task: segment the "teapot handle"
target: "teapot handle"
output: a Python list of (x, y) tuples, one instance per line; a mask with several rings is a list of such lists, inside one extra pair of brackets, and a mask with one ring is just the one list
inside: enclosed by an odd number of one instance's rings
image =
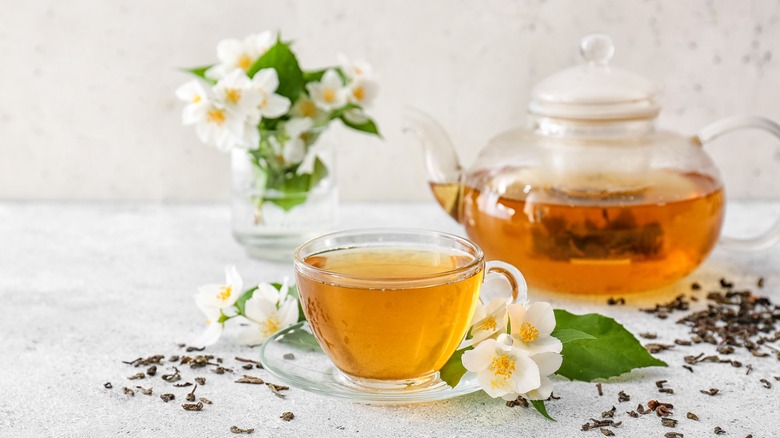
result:
[[(703, 145), (722, 135), (738, 129), (747, 128), (751, 128), (760, 129), (768, 132), (780, 140), (780, 124), (777, 123), (767, 118), (758, 116), (732, 116), (717, 121), (703, 128), (695, 138), (699, 143)], [(778, 220), (769, 230), (757, 236), (746, 238), (739, 238), (724, 236), (721, 239), (721, 244), (728, 249), (740, 251), (753, 251), (766, 249), (772, 246), (780, 240), (780, 220)]]

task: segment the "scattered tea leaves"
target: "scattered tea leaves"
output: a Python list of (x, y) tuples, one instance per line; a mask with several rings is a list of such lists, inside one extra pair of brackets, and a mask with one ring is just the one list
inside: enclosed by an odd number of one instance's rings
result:
[(757, 287), (759, 288), (763, 288), (765, 283), (765, 281), (764, 277), (760, 277), (757, 281)]
[(661, 424), (666, 427), (670, 427), (673, 428), (677, 426), (678, 421), (674, 419), (668, 418), (662, 418), (661, 420)]
[(174, 373), (169, 374), (165, 374), (161, 376), (164, 381), (171, 382), (175, 382), (181, 380), (181, 376), (178, 368), (177, 367), (173, 367), (174, 369)]
[(601, 382), (596, 384), (597, 391), (599, 396), (603, 396), (603, 390)]
[(528, 401), (523, 397), (522, 396), (518, 396), (515, 400), (510, 400), (506, 402), (506, 406), (512, 408), (517, 406), (521, 406), (525, 408), (527, 408), (529, 405)]
[(178, 388), (184, 387), (188, 387), (194, 385), (190, 382), (183, 382), (185, 383), (180, 383), (172, 385), (175, 387), (180, 387)]
[(715, 388), (711, 388), (708, 390), (700, 390), (700, 392), (706, 395), (714, 396), (718, 394), (719, 393), (719, 389)]
[(621, 402), (626, 402), (630, 401), (630, 395), (626, 394), (625, 392), (621, 390), (618, 394), (618, 401)]
[(699, 417), (695, 414), (691, 412), (688, 412), (686, 415), (688, 419), (695, 420), (695, 421), (699, 421)]
[(745, 375), (749, 375), (751, 373), (753, 368), (752, 364), (748, 364), (746, 368), (746, 372)]
[(175, 395), (171, 393), (163, 393), (165, 394), (161, 394), (160, 397), (163, 401), (167, 403), (168, 402), (175, 399)]
[(626, 302), (625, 298), (620, 297), (616, 298), (609, 297), (607, 301), (607, 304), (611, 306), (618, 305), (624, 305), (627, 303)]
[(653, 409), (648, 409), (646, 410), (642, 404), (639, 404), (637, 407), (636, 411), (640, 414), (648, 414), (653, 411), (651, 410)]
[(137, 390), (138, 388), (142, 394), (149, 396), (151, 396), (153, 388), (144, 388), (140, 386), (136, 386)]
[(658, 388), (663, 388), (664, 386), (668, 381), (666, 380), (658, 380), (660, 381), (656, 381), (655, 384), (657, 387)]
[(204, 404), (202, 402), (198, 402), (196, 403), (186, 403), (181, 405), (184, 410), (189, 411), (201, 411), (203, 408)]
[(206, 378), (204, 377), (197, 377), (193, 380), (198, 384), (202, 386), (203, 384), (204, 386), (206, 382)]
[(266, 383), (266, 384), (273, 394), (280, 398), (285, 398), (285, 395), (280, 392), (281, 391), (290, 389), (288, 388), (290, 387), (270, 383)]
[(123, 387), (123, 393), (128, 395), (133, 396), (135, 395), (135, 390), (134, 392), (131, 388), (125, 387)]
[(279, 417), (283, 420), (288, 422), (294, 419), (295, 417), (295, 415), (291, 412), (287, 411), (289, 412), (285, 412)]
[(213, 404), (213, 402), (208, 399), (204, 397), (200, 397), (199, 400), (205, 404)]
[(692, 342), (688, 340), (679, 339), (675, 339), (674, 343), (677, 345), (684, 346), (691, 346), (692, 344)]
[(653, 340), (657, 339), (657, 335), (656, 333), (646, 332), (644, 333), (640, 333), (640, 337), (645, 338), (643, 339)]
[(610, 430), (605, 428), (601, 428), (599, 429), (603, 436), (615, 436), (614, 432), (613, 432)]
[(671, 388), (661, 388), (657, 390), (659, 391), (657, 392), (661, 393), (670, 394), (674, 394), (674, 390)]
[(254, 429), (252, 428), (243, 429), (236, 426), (231, 426), (230, 431), (231, 432), (235, 434), (250, 434), (254, 432)]
[(198, 386), (196, 383), (193, 388), (191, 392), (187, 394), (186, 399), (187, 401), (194, 402), (196, 398), (194, 394)]
[(146, 372), (147, 375), (152, 376), (156, 375), (157, 370), (157, 366), (155, 365), (153, 365), (149, 367)]
[(666, 344), (654, 343), (650, 343), (645, 345), (645, 347), (649, 352), (654, 354), (657, 353), (674, 348), (674, 345)]
[(719, 281), (721, 287), (726, 289), (730, 289), (734, 287), (734, 283), (729, 281), (724, 278), (721, 278)]
[(681, 433), (675, 432), (668, 432), (663, 436), (666, 438), (682, 438), (685, 436)]
[(716, 426), (714, 429), (714, 433), (718, 435), (726, 434), (726, 431), (721, 428), (722, 427)]
[(222, 375), (228, 372), (232, 373), (233, 371), (232, 369), (223, 367), (222, 366), (218, 366), (214, 369), (212, 369), (213, 372), (219, 375)]
[(682, 367), (686, 369), (692, 373), (694, 372), (692, 367), (688, 365), (683, 365)]
[(265, 384), (265, 382), (262, 378), (246, 375), (244, 375), (244, 376), (235, 381), (235, 383), (252, 384)]
[(134, 380), (143, 379), (146, 377), (145, 373), (138, 373), (128, 377), (128, 380)]
[(241, 367), (245, 370), (250, 370), (254, 368), (255, 368), (255, 366), (251, 364), (245, 364)]
[(156, 364), (160, 364), (162, 359), (164, 359), (164, 355), (155, 355), (145, 358), (138, 358), (132, 361), (122, 361), (123, 363), (137, 367), (151, 365)]
[(692, 291), (693, 290), (699, 290), (701, 289), (701, 285), (697, 282), (693, 282), (690, 287)]
[(104, 383), (104, 388), (108, 389), (112, 389), (113, 387), (112, 383), (111, 382), (108, 382)]
[(762, 386), (768, 389), (770, 389), (772, 388), (772, 384), (766, 379), (761, 378), (760, 381), (762, 384)]
[(635, 411), (628, 411), (626, 412), (630, 417), (634, 418), (638, 418), (639, 416), (639, 414)]
[(205, 347), (200, 347), (188, 346), (187, 345), (186, 352), (200, 352), (205, 350)]
[(616, 407), (615, 406), (611, 406), (613, 407), (609, 410), (602, 412), (601, 415), (602, 418), (613, 418), (616, 411)]

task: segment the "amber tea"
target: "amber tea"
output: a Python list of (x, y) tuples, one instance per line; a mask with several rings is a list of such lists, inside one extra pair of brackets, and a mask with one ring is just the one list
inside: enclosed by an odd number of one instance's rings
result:
[(305, 264), (327, 271), (332, 275), (327, 281), (315, 280), (296, 268), (296, 277), (304, 312), (320, 344), (337, 367), (348, 375), (366, 379), (387, 380), (413, 379), (436, 373), (450, 357), (464, 337), (477, 301), (484, 270), (480, 268), (468, 272), (465, 277), (461, 269), (458, 274), (451, 272), (474, 263), (474, 255), (449, 249), (388, 245), (337, 249), (308, 256), (303, 259)]

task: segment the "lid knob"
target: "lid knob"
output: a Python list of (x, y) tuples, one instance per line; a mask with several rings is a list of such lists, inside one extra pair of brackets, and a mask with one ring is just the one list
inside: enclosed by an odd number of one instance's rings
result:
[(604, 34), (597, 33), (586, 36), (581, 40), (580, 49), (582, 55), (589, 63), (597, 65), (606, 65), (611, 59), (615, 51), (613, 43), (610, 37)]

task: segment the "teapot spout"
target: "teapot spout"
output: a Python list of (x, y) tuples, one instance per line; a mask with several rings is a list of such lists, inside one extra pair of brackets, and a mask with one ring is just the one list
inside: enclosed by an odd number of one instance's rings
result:
[(448, 135), (437, 121), (427, 114), (415, 108), (408, 107), (404, 108), (404, 132), (416, 135), (423, 148), (427, 176), (434, 196), (439, 203), (451, 217), (460, 223), (460, 204), (462, 192), (462, 168), (460, 164), (454, 147)]

